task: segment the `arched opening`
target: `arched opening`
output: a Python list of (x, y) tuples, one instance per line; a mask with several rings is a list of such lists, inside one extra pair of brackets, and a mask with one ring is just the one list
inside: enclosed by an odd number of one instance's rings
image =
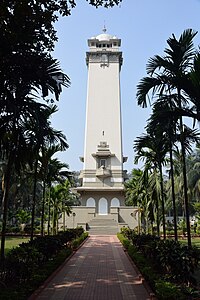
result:
[(120, 203), (118, 198), (113, 198), (111, 201), (111, 207), (120, 207)]
[(108, 213), (108, 204), (107, 199), (103, 198), (102, 197), (99, 201), (99, 215), (107, 215)]
[(94, 198), (91, 197), (87, 199), (86, 204), (87, 207), (95, 207), (96, 205), (95, 206), (95, 202)]

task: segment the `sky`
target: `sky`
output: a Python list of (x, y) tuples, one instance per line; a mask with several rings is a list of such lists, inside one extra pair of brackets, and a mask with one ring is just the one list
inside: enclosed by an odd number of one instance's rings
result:
[(57, 156), (61, 161), (67, 163), (71, 171), (79, 171), (83, 168), (83, 164), (78, 158), (84, 154), (85, 117), (86, 109), (87, 81), (87, 69), (85, 61), (86, 51), (88, 51), (87, 39), (102, 33), (102, 30), (105, 24), (108, 34), (115, 35), (122, 40), (121, 50), (123, 53), (123, 64), (120, 75), (121, 93), (122, 121), (123, 155), (128, 156), (128, 160), (124, 165), (124, 169), (129, 172), (134, 168), (140, 167), (134, 164), (134, 153), (133, 146), (135, 138), (145, 132), (144, 128), (147, 120), (150, 116), (151, 112), (150, 108), (142, 108), (137, 105), (136, 96), (137, 86), (140, 80), (146, 76), (146, 65), (149, 59), (155, 55), (163, 55), (167, 45), (166, 40), (174, 34), (178, 38), (184, 30), (190, 28), (199, 32), (195, 38), (194, 42), (196, 47), (200, 44), (200, 0), (123, 0), (121, 6), (107, 9), (103, 8), (96, 9), (87, 3), (86, 0), (76, 0), (77, 4), (76, 8), (72, 10), (71, 16), (60, 18), (56, 25), (58, 39), (53, 56), (59, 60), (62, 70), (71, 78), (71, 84), (70, 88), (64, 88), (58, 103), (58, 111), (52, 118), (52, 124), (55, 129), (62, 130), (66, 137), (70, 148)]

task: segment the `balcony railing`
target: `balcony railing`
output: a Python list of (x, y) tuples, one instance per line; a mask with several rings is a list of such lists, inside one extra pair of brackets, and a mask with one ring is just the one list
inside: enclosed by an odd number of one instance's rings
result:
[(99, 177), (103, 178), (110, 177), (111, 177), (111, 170), (106, 168), (107, 167), (102, 166), (96, 170), (96, 176)]

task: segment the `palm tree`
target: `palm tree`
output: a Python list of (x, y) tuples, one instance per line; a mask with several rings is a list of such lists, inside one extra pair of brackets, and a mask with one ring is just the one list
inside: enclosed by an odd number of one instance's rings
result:
[(147, 127), (149, 132), (153, 132), (158, 129), (156, 128), (160, 128), (162, 129), (162, 133), (165, 137), (166, 138), (166, 142), (167, 152), (169, 152), (170, 158), (170, 172), (169, 172), (171, 180), (171, 189), (172, 193), (171, 194), (173, 207), (173, 211), (174, 229), (175, 240), (178, 240), (177, 225), (176, 206), (174, 186), (174, 178), (173, 155), (173, 147), (174, 145), (177, 141), (177, 129), (178, 131), (177, 125), (178, 117), (177, 117), (172, 113), (176, 110), (176, 106), (173, 101), (169, 101), (173, 99), (173, 95), (168, 96), (166, 95), (161, 98), (154, 103), (153, 108), (153, 112), (149, 120)]
[(31, 149), (28, 149), (26, 133), (26, 129), (27, 120), (29, 121), (33, 120), (38, 121), (40, 109), (45, 106), (35, 101), (36, 97), (32, 92), (35, 91), (39, 92), (40, 90), (43, 97), (47, 97), (49, 92), (54, 93), (56, 100), (58, 100), (58, 97), (61, 91), (61, 85), (65, 86), (69, 86), (69, 79), (60, 69), (57, 61), (53, 59), (49, 56), (32, 54), (31, 56), (32, 60), (30, 65), (30, 56), (24, 56), (24, 64), (22, 64), (17, 61), (15, 66), (1, 81), (0, 88), (0, 97), (1, 101), (0, 110), (1, 115), (0, 124), (0, 143), (1, 157), (5, 158), (6, 165), (4, 177), (4, 188), (2, 202), (3, 217), (1, 239), (1, 259), (4, 260), (5, 237), (7, 216), (8, 198), (10, 179), (10, 173), (14, 166), (15, 170), (20, 170), (27, 161), (30, 161), (30, 155)]
[[(46, 186), (49, 182), (49, 186), (51, 181), (56, 179), (50, 176), (53, 176), (53, 174), (50, 175), (51, 166), (52, 160), (53, 155), (59, 151), (63, 151), (64, 147), (62, 147), (62, 145), (58, 144), (54, 145), (54, 144), (46, 148), (44, 147), (43, 146), (39, 158), (39, 160), (41, 164), (40, 173), (41, 171), (40, 177), (42, 178), (43, 182), (43, 198), (42, 203), (41, 222), (41, 235), (44, 235), (44, 214), (45, 210), (46, 194)], [(68, 172), (66, 174), (70, 179), (71, 174), (72, 173)], [(66, 168), (69, 168), (67, 167), (69, 166), (65, 165)]]
[(69, 179), (70, 181), (71, 171), (70, 173), (67, 169), (69, 168), (67, 164), (62, 163), (56, 158), (49, 160), (46, 181), (48, 188), (49, 192), (48, 201), (48, 228), (47, 226), (48, 236), (50, 233), (50, 228), (51, 210), (51, 195), (52, 183), (64, 183), (66, 179)]
[[(196, 34), (192, 29), (185, 30), (178, 41), (174, 35), (166, 41), (168, 42), (169, 48), (165, 49), (166, 56), (162, 57), (158, 55), (150, 59), (147, 65), (147, 72), (150, 76), (142, 79), (138, 85), (137, 94), (138, 104), (144, 107), (147, 106), (146, 98), (149, 92), (152, 91), (152, 97), (156, 96), (158, 98), (168, 94), (176, 93), (177, 104), (177, 108), (181, 111), (183, 101), (182, 86), (183, 86), (182, 82), (192, 65), (195, 55), (195, 51), (193, 43), (193, 39)], [(187, 182), (186, 173), (185, 156), (183, 125), (182, 117), (180, 115), (180, 131), (181, 141), (182, 157), (182, 161), (184, 184), (185, 209), (186, 211), (186, 220), (188, 236), (188, 246), (191, 246), (190, 224), (189, 219), (188, 197), (187, 194)]]
[[(58, 232), (58, 220), (62, 214), (65, 221), (65, 214), (67, 214), (69, 216), (72, 211), (71, 209), (71, 205), (73, 204), (69, 196), (69, 182), (67, 179), (63, 184), (59, 184), (51, 188), (51, 201), (52, 207), (51, 205), (52, 211), (52, 230), (53, 234), (59, 233)], [(63, 227), (65, 227), (64, 221), (63, 223)]]
[(131, 175), (132, 175), (130, 180), (125, 183), (126, 203), (128, 203), (128, 205), (137, 206), (138, 208), (138, 234), (142, 233), (141, 232), (141, 224), (143, 219), (144, 221), (144, 226), (146, 232), (146, 227), (148, 227), (150, 213), (149, 215), (149, 209), (150, 207), (148, 202), (149, 198), (149, 194), (147, 190), (148, 182), (147, 177), (142, 170), (138, 169), (133, 169)]
[(23, 209), (19, 209), (16, 215), (15, 215), (19, 223), (21, 230), (22, 234), (24, 231), (25, 227), (27, 224), (31, 216), (29, 211)]
[(192, 200), (198, 202), (198, 201), (200, 194), (200, 171), (199, 173), (200, 165), (200, 147), (198, 143), (196, 146), (195, 152), (194, 150), (190, 155), (187, 156), (187, 161), (186, 159), (187, 164), (188, 174), (188, 186), (191, 192), (191, 194)]
[(162, 133), (162, 129), (158, 127), (156, 131), (155, 131), (137, 138), (134, 144), (135, 144), (134, 148), (137, 154), (137, 159), (140, 158), (145, 158), (155, 169), (159, 170), (160, 180), (161, 195), (162, 215), (163, 231), (164, 239), (166, 238), (165, 219), (165, 207), (163, 180), (162, 167), (167, 150), (166, 140)]
[(28, 128), (29, 130), (29, 141), (31, 145), (33, 145), (35, 156), (34, 171), (34, 176), (33, 199), (32, 213), (31, 230), (31, 240), (33, 240), (34, 226), (35, 207), (36, 193), (36, 187), (37, 183), (38, 171), (39, 153), (41, 152), (41, 156), (43, 152), (42, 150), (46, 147), (48, 147), (54, 144), (55, 145), (59, 145), (61, 151), (67, 150), (68, 146), (68, 145), (66, 141), (66, 138), (62, 132), (54, 129), (50, 126), (50, 122), (49, 119), (51, 115), (57, 111), (56, 106), (54, 105), (44, 110), (43, 115), (39, 118), (38, 118), (37, 122), (30, 122), (30, 124)]

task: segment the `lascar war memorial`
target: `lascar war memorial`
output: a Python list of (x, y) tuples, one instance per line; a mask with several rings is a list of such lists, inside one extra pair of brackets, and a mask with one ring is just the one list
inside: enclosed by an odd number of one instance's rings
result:
[(80, 196), (81, 206), (73, 207), (73, 211), (70, 217), (65, 218), (67, 227), (71, 227), (82, 226), (96, 233), (116, 233), (121, 227), (126, 226), (134, 229), (137, 225), (137, 210), (132, 207), (125, 206), (124, 187), (124, 182), (127, 175), (123, 168), (123, 163), (127, 161), (127, 157), (123, 157), (122, 136), (121, 103), (120, 90), (120, 72), (123, 60), (121, 50), (120, 52), (121, 39), (106, 33), (105, 27), (103, 33), (92, 38), (88, 39), (89, 50), (86, 54), (86, 62), (88, 70), (87, 96), (84, 156), (79, 158), (83, 163), (83, 170), (80, 172), (81, 186), (76, 189)]

